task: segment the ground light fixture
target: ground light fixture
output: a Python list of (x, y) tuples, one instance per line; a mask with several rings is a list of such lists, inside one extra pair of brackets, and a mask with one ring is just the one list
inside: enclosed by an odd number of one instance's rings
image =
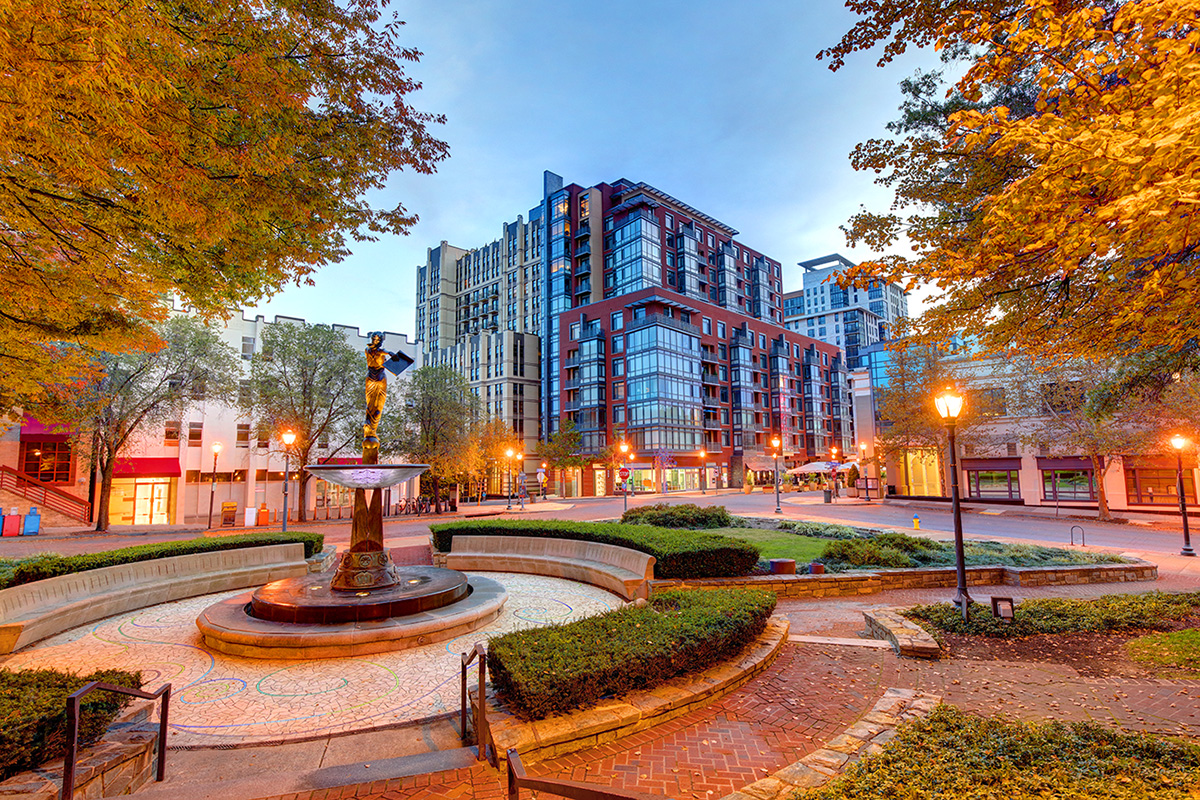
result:
[(290, 449), (296, 440), (296, 434), (289, 430), (281, 433), (281, 439), (284, 445), (285, 463), (285, 470), (283, 492), (284, 507), (282, 521), (282, 532), (286, 533), (288, 518), (290, 510), (289, 501), (290, 467)]
[(1177, 454), (1177, 491), (1182, 522), (1184, 543), (1180, 555), (1192, 557), (1197, 556), (1190, 543), (1190, 534), (1183, 474), (1182, 451), (1189, 441), (1182, 436), (1174, 435), (1170, 441)]
[(706, 495), (706, 467), (705, 460), (707, 456), (707, 453), (705, 449), (699, 450), (700, 484), (702, 495)]
[(219, 442), (214, 442), (211, 447), (213, 455), (213, 466), (211, 475), (210, 490), (210, 500), (208, 516), (208, 528), (212, 529), (212, 520), (215, 491), (215, 481), (218, 456), (222, 449), (222, 444)]
[(772, 444), (775, 449), (774, 460), (774, 475), (776, 502), (775, 514), (782, 514), (780, 499), (779, 460), (782, 442), (780, 438), (777, 436), (772, 439)]
[(964, 397), (951, 388), (947, 389), (933, 400), (939, 415), (943, 420), (947, 428), (949, 440), (948, 444), (951, 473), (951, 489), (952, 511), (954, 524), (957, 590), (954, 602), (960, 609), (964, 620), (969, 619), (969, 605), (971, 601), (966, 587), (965, 562), (961, 511), (959, 492), (959, 480), (956, 449), (956, 424), (964, 404)]

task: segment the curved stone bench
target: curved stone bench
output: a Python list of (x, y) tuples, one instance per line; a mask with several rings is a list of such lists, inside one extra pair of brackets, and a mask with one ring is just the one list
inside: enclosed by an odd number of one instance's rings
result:
[(540, 537), (455, 535), (445, 566), (462, 571), (488, 571), (528, 573), (585, 582), (612, 591), (627, 600), (648, 595), (656, 559), (648, 554), (628, 548), (580, 540)]
[(288, 543), (161, 558), (74, 573), (0, 590), (0, 654), (9, 653), (57, 633), (110, 616), (148, 606), (200, 595), (260, 585), (280, 579), (308, 574), (303, 543)]

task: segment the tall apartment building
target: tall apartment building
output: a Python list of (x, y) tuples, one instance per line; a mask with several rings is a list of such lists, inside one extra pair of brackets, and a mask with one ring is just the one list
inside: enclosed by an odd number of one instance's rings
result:
[[(737, 230), (648, 184), (623, 180), (583, 187), (546, 172), (541, 204), (502, 227), (500, 238), (474, 250), (439, 244), (417, 270), (417, 331), (426, 364), (449, 364), (465, 375), (490, 410), (525, 436), (527, 453), (570, 418), (581, 432), (584, 452), (597, 455), (619, 440), (632, 445), (634, 482), (698, 488), (702, 463), (713, 469), (705, 483), (741, 483), (743, 467), (765, 471), (771, 466), (766, 454), (772, 433), (782, 435), (788, 461), (802, 461), (822, 455), (851, 436), (844, 363), (836, 348), (784, 330), (781, 264), (739, 240)], [(582, 495), (611, 492), (611, 478), (596, 466), (575, 475)]]
[(873, 282), (866, 290), (854, 288), (842, 289), (835, 283), (838, 272), (855, 265), (839, 254), (830, 255), (798, 263), (803, 270), (803, 289), (787, 293), (783, 297), (784, 325), (789, 329), (837, 346), (845, 350), (847, 369), (854, 370), (866, 366), (860, 350), (870, 345), (893, 338), (895, 328), (899, 320), (908, 316), (907, 293), (896, 283)]

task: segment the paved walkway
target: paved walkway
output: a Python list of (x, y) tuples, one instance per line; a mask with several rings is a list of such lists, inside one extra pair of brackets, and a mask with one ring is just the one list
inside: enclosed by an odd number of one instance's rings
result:
[[(601, 747), (532, 765), (529, 773), (651, 792), (667, 797), (715, 800), (792, 762), (834, 737), (871, 706), (888, 687), (912, 688), (943, 696), (945, 702), (982, 714), (1002, 713), (1021, 719), (1093, 720), (1127, 729), (1200, 738), (1200, 681), (1083, 677), (1068, 665), (950, 659), (933, 662), (898, 658), (891, 650), (824, 644), (789, 644), (773, 665), (743, 687), (711, 705), (656, 728)], [(435, 797), (498, 798), (500, 776), (482, 764), (471, 769), (277, 797), (271, 800), (318, 800), (343, 796), (375, 800)], [(781, 601), (777, 611), (793, 621), (793, 634), (852, 637), (862, 626), (861, 610), (874, 605), (901, 605), (945, 599), (948, 590), (915, 590), (874, 595), (861, 600)], [(1148, 584), (1022, 589), (1021, 596), (1086, 596), (1112, 592), (1148, 590)], [(1154, 588), (1197, 588), (1196, 580), (1170, 576)]]

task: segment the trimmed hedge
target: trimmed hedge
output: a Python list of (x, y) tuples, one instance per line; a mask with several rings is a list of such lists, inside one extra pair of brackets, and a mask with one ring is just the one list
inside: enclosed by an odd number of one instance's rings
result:
[[(66, 697), (90, 681), (100, 681), (135, 689), (141, 687), (141, 673), (112, 670), (98, 671), (86, 676), (78, 676), (56, 670), (44, 669), (15, 671), (0, 669), (0, 758), (0, 780), (63, 756), (66, 748)], [(89, 744), (103, 735), (116, 715), (132, 698), (110, 692), (94, 692), (82, 701), (79, 728), (81, 745)]]
[(798, 800), (991, 800), (1033, 800), (1037, 798), (1131, 800), (1181, 800), (1196, 796), (1200, 781), (1200, 746), (1190, 742), (1120, 731), (1092, 722), (1027, 723), (997, 718), (982, 718), (942, 704), (929, 717), (898, 728), (896, 737), (879, 752), (847, 767), (845, 774), (822, 788), (792, 795)]
[(809, 521), (781, 521), (778, 525), (779, 529), (792, 532), (798, 535), (833, 540), (844, 540), (862, 538), (873, 535), (853, 527), (831, 523), (824, 523)]
[(489, 640), (488, 659), (493, 685), (515, 715), (529, 721), (592, 706), (602, 698), (656, 686), (677, 675), (700, 671), (731, 658), (762, 633), (777, 601), (774, 593), (761, 590), (680, 590), (657, 593), (646, 607), (628, 606), (600, 615), (559, 626), (507, 633)]
[(628, 510), (621, 516), (621, 524), (643, 524), (676, 529), (708, 529), (736, 527), (735, 518), (730, 515), (724, 506), (711, 506), (701, 507), (694, 504), (680, 504), (656, 503)]
[[(955, 562), (953, 543), (912, 536), (897, 532), (886, 532), (859, 538), (831, 541), (820, 559), (834, 571), (847, 569), (935, 567), (952, 566)], [(1112, 554), (1080, 552), (1036, 545), (987, 541), (966, 541), (964, 545), (964, 559), (967, 566), (996, 565), (1027, 567), (1113, 563), (1125, 563), (1125, 559)]]
[(290, 531), (289, 533), (253, 533), (227, 537), (199, 538), (175, 542), (140, 545), (102, 552), (65, 556), (54, 554), (37, 555), (17, 561), (9, 576), (0, 575), (0, 589), (16, 586), (63, 575), (124, 564), (191, 554), (290, 543), (303, 543), (306, 559), (323, 549), (323, 534)]
[(624, 547), (647, 553), (656, 558), (655, 577), (662, 578), (734, 577), (747, 574), (756, 566), (759, 556), (758, 547), (742, 540), (707, 533), (667, 529), (646, 525), (631, 525), (619, 523), (593, 523), (556, 520), (462, 520), (431, 525), (434, 545), (439, 552), (450, 552), (454, 535), (531, 536), (591, 541)]
[(1104, 632), (1161, 628), (1165, 621), (1185, 617), (1200, 611), (1200, 592), (1173, 594), (1158, 592), (1148, 592), (1142, 594), (1120, 595), (1106, 595), (1093, 600), (1046, 598), (1026, 600), (1015, 607), (1013, 622), (1005, 623), (993, 618), (990, 607), (979, 603), (971, 603), (969, 622), (964, 623), (959, 609), (948, 603), (942, 603), (912, 607), (903, 614), (934, 632), (941, 631), (958, 634), (998, 637), (1021, 637), (1039, 634), (1057, 634), (1075, 632)]

